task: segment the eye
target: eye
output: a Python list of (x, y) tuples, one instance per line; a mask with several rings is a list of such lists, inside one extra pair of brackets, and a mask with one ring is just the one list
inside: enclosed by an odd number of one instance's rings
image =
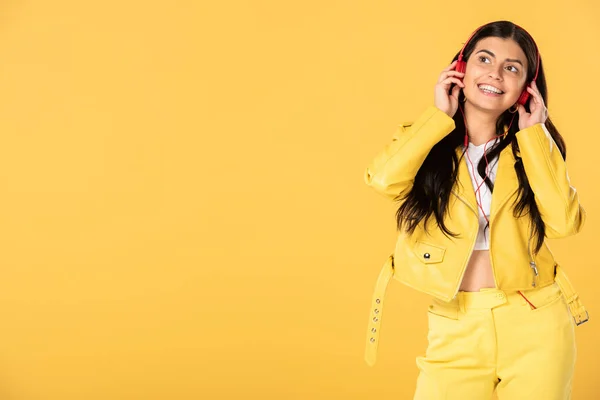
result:
[(519, 71), (516, 67), (512, 66), (508, 66), (507, 68), (512, 68), (514, 69), (510, 72), (519, 72)]
[(489, 60), (489, 58), (485, 56), (478, 56), (478, 60), (481, 62), (483, 62), (483, 60)]

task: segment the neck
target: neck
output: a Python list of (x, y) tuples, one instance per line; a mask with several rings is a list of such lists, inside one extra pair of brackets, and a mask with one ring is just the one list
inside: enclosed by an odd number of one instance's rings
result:
[(478, 108), (467, 101), (464, 105), (464, 111), (466, 122), (466, 127), (470, 142), (477, 146), (493, 139), (496, 137), (496, 124), (499, 114)]

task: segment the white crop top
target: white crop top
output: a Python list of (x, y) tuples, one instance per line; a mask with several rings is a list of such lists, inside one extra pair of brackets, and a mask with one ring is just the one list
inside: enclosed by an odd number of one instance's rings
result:
[[(474, 250), (484, 250), (489, 249), (489, 234), (490, 228), (485, 229), (487, 222), (483, 215), (483, 211), (489, 220), (492, 195), (488, 188), (487, 184), (483, 183), (483, 180), (477, 171), (477, 166), (484, 153), (484, 147), (485, 143), (477, 146), (469, 142), (468, 150), (464, 155), (463, 162), (467, 163), (473, 185), (474, 191), (481, 184), (479, 191), (476, 194), (476, 202), (482, 206), (478, 206), (479, 224), (479, 230), (475, 245)], [(495, 182), (498, 160), (498, 156), (493, 160), (488, 159), (489, 164), (488, 169), (488, 176), (491, 181)], [(488, 152), (495, 142), (493, 141), (487, 144), (486, 148)]]

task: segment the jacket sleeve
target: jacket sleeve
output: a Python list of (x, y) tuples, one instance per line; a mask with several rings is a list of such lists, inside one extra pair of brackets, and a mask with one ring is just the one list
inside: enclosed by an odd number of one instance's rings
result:
[(364, 172), (364, 180), (367, 185), (388, 198), (394, 199), (403, 192), (411, 188), (417, 173), (433, 146), (455, 129), (455, 124), (453, 119), (435, 106), (431, 106), (411, 125), (399, 125), (392, 137), (392, 141), (385, 146), (373, 159)]
[(536, 203), (546, 226), (546, 238), (561, 238), (576, 234), (582, 229), (586, 218), (586, 212), (580, 204), (577, 189), (571, 186), (566, 164), (558, 148), (546, 126), (542, 122), (519, 131), (516, 135), (524, 168), (534, 195)]

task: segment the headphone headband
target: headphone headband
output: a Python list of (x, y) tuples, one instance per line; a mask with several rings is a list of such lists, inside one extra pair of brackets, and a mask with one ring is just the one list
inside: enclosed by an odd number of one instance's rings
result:
[(532, 82), (535, 82), (537, 80), (539, 69), (540, 61), (540, 57), (539, 50), (535, 41), (533, 38), (525, 29), (518, 25), (514, 24), (517, 27), (527, 34), (533, 43), (535, 48), (537, 57), (536, 64), (536, 70), (533, 80), (532, 78)]

